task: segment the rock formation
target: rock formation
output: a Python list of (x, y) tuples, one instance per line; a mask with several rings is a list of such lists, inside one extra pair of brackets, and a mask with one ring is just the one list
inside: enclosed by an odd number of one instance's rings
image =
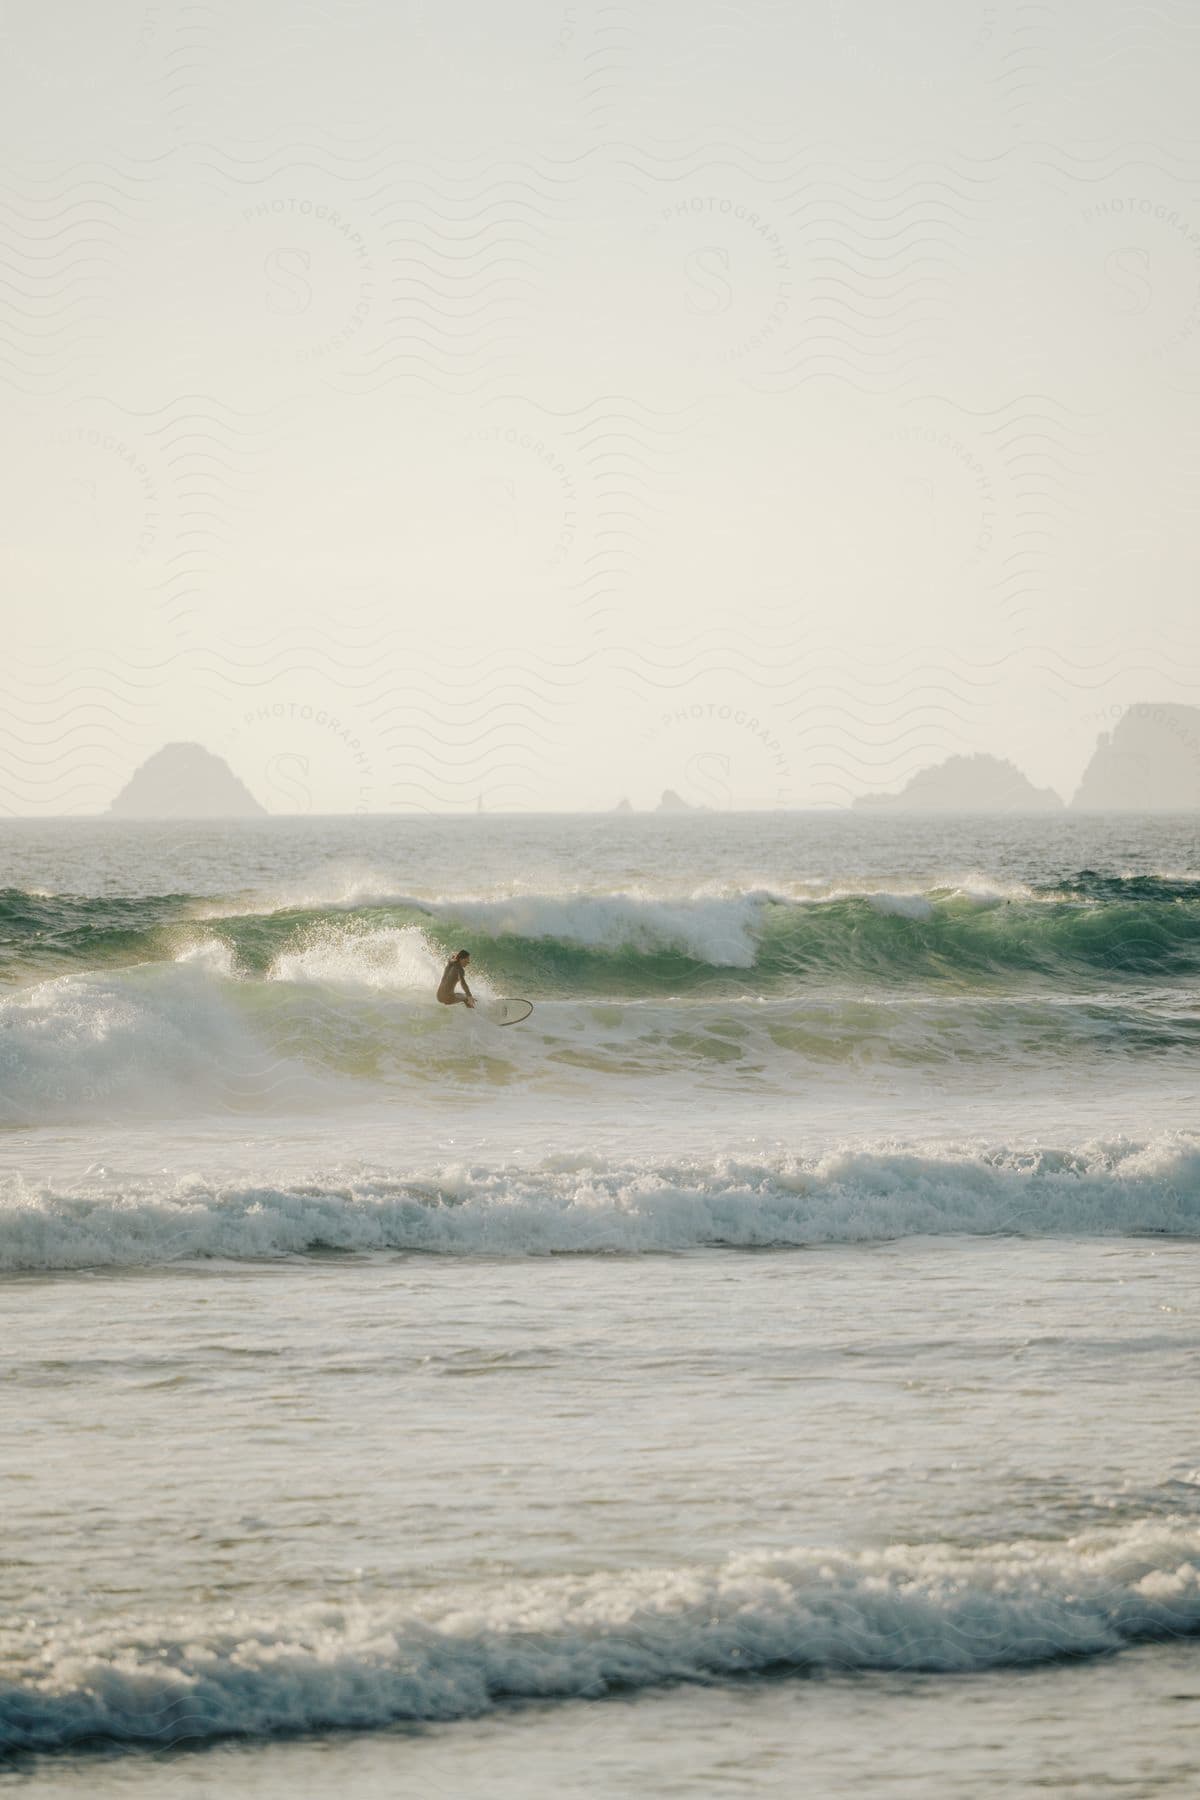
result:
[(197, 743), (169, 743), (152, 755), (138, 768), (110, 805), (109, 816), (124, 818), (190, 819), (264, 816), (266, 811), (223, 760)]
[(1058, 810), (1064, 805), (1059, 795), (1049, 788), (1036, 788), (1013, 763), (984, 753), (967, 756), (958, 755), (917, 772), (899, 794), (866, 794), (852, 801), (856, 809), (877, 811), (934, 812), (1038, 812)]
[(1112, 731), (1102, 733), (1071, 805), (1074, 809), (1096, 811), (1185, 812), (1200, 810), (1200, 708), (1175, 703), (1142, 703), (1128, 707)]

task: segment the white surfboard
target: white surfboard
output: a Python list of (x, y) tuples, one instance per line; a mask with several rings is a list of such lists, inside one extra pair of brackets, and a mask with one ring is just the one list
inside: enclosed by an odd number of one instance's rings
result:
[(532, 1003), (520, 998), (502, 998), (479, 1003), (477, 1010), (487, 1019), (498, 1026), (506, 1026), (518, 1023), (528, 1018), (533, 1010)]

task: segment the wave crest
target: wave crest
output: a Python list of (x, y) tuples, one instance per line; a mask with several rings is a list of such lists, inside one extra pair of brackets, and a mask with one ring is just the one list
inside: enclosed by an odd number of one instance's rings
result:
[(686, 994), (795, 994), (841, 982), (889, 988), (921, 986), (963, 990), (1001, 988), (1028, 976), (1058, 987), (1140, 980), (1172, 982), (1200, 976), (1200, 883), (1144, 878), (1086, 880), (1081, 876), (1039, 893), (979, 886), (784, 893), (763, 888), (666, 896), (639, 892), (518, 894), (506, 897), (447, 896), (427, 901), (399, 894), (285, 909), (205, 905), (202, 917), (172, 896), (127, 902), (70, 898), (13, 901), (7, 929), (0, 909), (0, 957), (35, 971), (174, 957), (199, 931), (228, 943), (245, 973), (264, 975), (282, 960), (312, 957), (317, 941), (351, 950), (355, 938), (387, 932), (414, 945), (422, 934), (432, 963), (464, 941), (476, 947), (475, 965), (498, 985), (540, 997), (571, 995), (636, 998)]
[(1181, 1517), (1086, 1533), (1057, 1543), (1039, 1539), (964, 1548), (935, 1543), (859, 1551), (817, 1548), (738, 1555), (718, 1566), (623, 1572), (455, 1592), (405, 1607), (311, 1608), (275, 1622), (228, 1615), (216, 1623), (166, 1624), (125, 1640), (77, 1629), (29, 1646), (29, 1675), (0, 1685), (0, 1747), (13, 1751), (56, 1751), (101, 1738), (121, 1744), (167, 1744), (231, 1734), (264, 1737), (303, 1730), (383, 1728), (394, 1723), (474, 1718), (513, 1701), (581, 1701), (678, 1682), (709, 1682), (828, 1669), (963, 1672), (1111, 1653), (1137, 1643), (1200, 1633), (1200, 1537), (1195, 1520)]
[(135, 1266), (199, 1257), (238, 1259), (277, 1258), (326, 1250), (464, 1255), (633, 1254), (683, 1252), (704, 1248), (765, 1249), (939, 1235), (1200, 1236), (1200, 1144), (1171, 1138), (1148, 1146), (1129, 1142), (1054, 1151), (1004, 1148), (955, 1154), (857, 1148), (813, 1158), (622, 1163), (600, 1158), (554, 1158), (533, 1169), (455, 1164), (412, 1175), (370, 1174), (284, 1185), (268, 1180), (214, 1186), (190, 1179), (167, 1189), (131, 1186), (111, 1196), (100, 1187), (64, 1193), (10, 1179), (0, 1193), (0, 1271)]

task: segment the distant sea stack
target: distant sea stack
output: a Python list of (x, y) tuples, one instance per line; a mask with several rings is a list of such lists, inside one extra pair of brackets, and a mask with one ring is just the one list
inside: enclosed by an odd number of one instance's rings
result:
[(655, 810), (659, 812), (684, 812), (698, 810), (681, 797), (675, 790), (669, 789), (663, 791), (662, 796)]
[(180, 742), (166, 745), (142, 763), (109, 807), (109, 816), (122, 818), (173, 819), (263, 817), (267, 812), (221, 758), (197, 743)]
[(1186, 812), (1200, 810), (1200, 708), (1174, 703), (1140, 703), (1129, 707), (1111, 732), (1102, 733), (1072, 803), (1074, 809), (1093, 811)]
[(898, 795), (868, 794), (853, 799), (854, 809), (875, 811), (990, 813), (1044, 812), (1062, 810), (1063, 800), (1050, 788), (1036, 788), (1013, 763), (984, 753), (967, 756), (955, 756), (918, 772)]
[(622, 797), (613, 809), (614, 812), (623, 813), (628, 813), (634, 810), (628, 797)]

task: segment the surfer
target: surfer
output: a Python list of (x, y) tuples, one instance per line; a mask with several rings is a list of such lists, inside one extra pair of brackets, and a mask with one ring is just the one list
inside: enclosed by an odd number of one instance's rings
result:
[[(447, 963), (437, 990), (437, 1001), (447, 1005), (462, 1003), (473, 1009), (475, 1001), (467, 984), (465, 970), (470, 958), (469, 950), (458, 950)], [(461, 995), (456, 990), (460, 984), (462, 989)]]

